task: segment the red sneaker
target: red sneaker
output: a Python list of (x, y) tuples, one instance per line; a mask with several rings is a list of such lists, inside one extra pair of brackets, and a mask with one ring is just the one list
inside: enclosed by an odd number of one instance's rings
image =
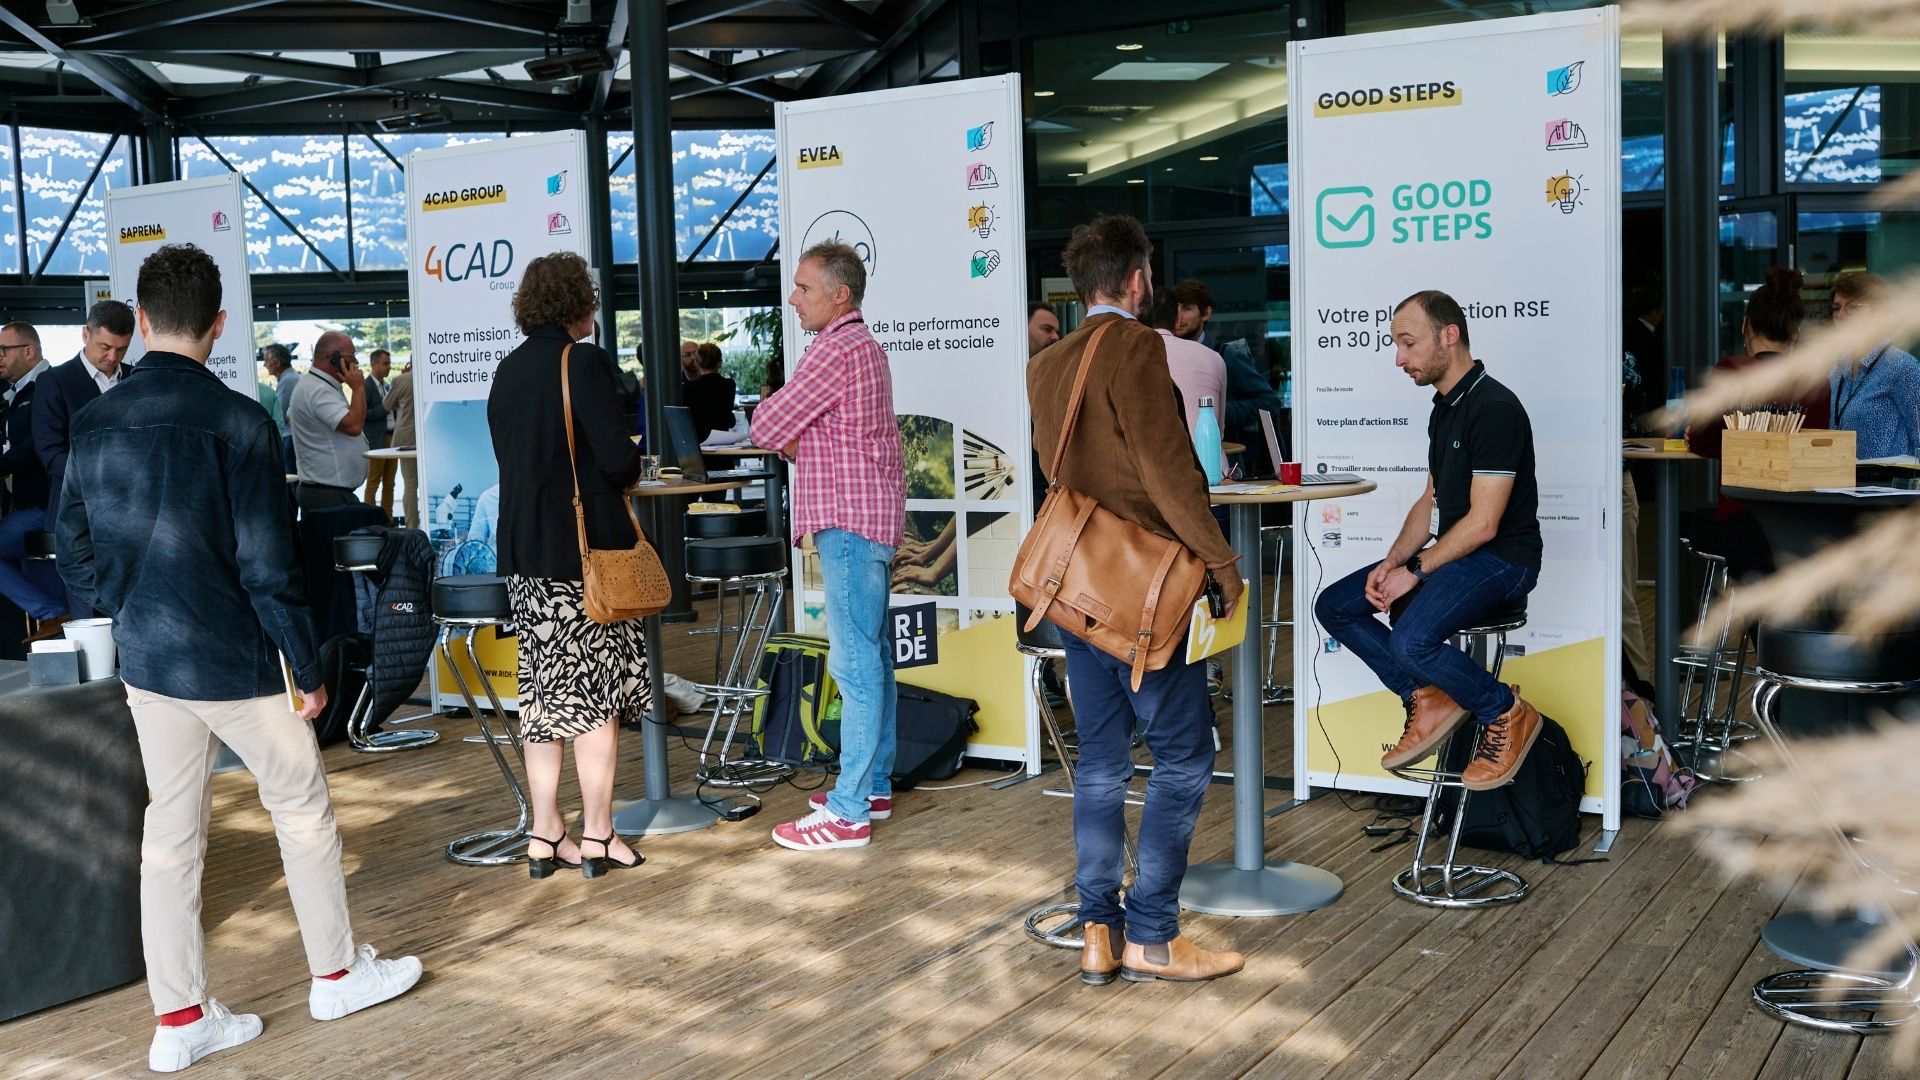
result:
[(772, 832), (772, 839), (781, 846), (798, 851), (815, 851), (866, 846), (871, 840), (871, 827), (867, 824), (857, 824), (846, 821), (826, 810), (817, 810), (797, 820), (777, 826)]
[[(890, 818), (892, 810), (892, 800), (888, 798), (869, 796), (867, 800), (869, 807), (869, 820), (884, 820)], [(809, 799), (809, 806), (815, 810), (825, 810), (828, 797), (827, 792), (815, 792)]]

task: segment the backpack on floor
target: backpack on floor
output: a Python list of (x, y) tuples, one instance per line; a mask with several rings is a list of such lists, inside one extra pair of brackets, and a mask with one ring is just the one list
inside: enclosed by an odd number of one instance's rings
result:
[(827, 667), (828, 645), (824, 638), (795, 634), (781, 634), (770, 637), (761, 658), (756, 685), (768, 691), (753, 701), (752, 736), (762, 757), (794, 765), (822, 763), (834, 760), (838, 754), (837, 738), (830, 740), (826, 729), (827, 714), (839, 701), (838, 688)]
[[(1543, 713), (1541, 731), (1511, 784), (1489, 791), (1471, 793), (1462, 827), (1461, 844), (1469, 847), (1514, 853), (1549, 863), (1578, 845), (1580, 836), (1579, 805), (1584, 792), (1587, 767), (1574, 750), (1563, 728)], [(1461, 790), (1447, 789), (1433, 819), (1436, 831), (1450, 829)], [(1449, 746), (1445, 767), (1457, 771), (1469, 762), (1471, 740), (1458, 737)]]
[(1625, 812), (1635, 817), (1659, 819), (1671, 811), (1684, 809), (1698, 782), (1694, 776), (1679, 766), (1661, 735), (1661, 725), (1645, 700), (1629, 687), (1622, 686), (1622, 731), (1620, 737), (1622, 760), (1622, 805)]
[(967, 742), (979, 727), (973, 718), (980, 707), (973, 701), (902, 683), (897, 685), (897, 753), (892, 777), (894, 790), (910, 790), (923, 781), (949, 779), (960, 771)]
[(328, 695), (328, 703), (312, 721), (319, 745), (326, 746), (345, 740), (351, 714), (367, 684), (366, 673), (373, 660), (372, 639), (366, 634), (355, 632), (335, 635), (320, 645), (318, 659), (323, 683)]

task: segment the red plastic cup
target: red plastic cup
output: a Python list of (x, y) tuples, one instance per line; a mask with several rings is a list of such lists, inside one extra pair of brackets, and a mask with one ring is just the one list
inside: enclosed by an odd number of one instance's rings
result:
[(1297, 485), (1302, 482), (1302, 464), (1298, 462), (1283, 462), (1278, 465), (1278, 479), (1282, 484)]

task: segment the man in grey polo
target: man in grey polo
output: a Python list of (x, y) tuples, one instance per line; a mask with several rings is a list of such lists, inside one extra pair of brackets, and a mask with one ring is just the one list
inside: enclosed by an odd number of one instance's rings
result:
[(367, 470), (365, 430), (367, 406), (364, 375), (358, 366), (353, 342), (343, 332), (329, 331), (317, 341), (308, 375), (300, 379), (284, 409), (294, 443), (299, 479), (297, 502), (303, 511), (358, 503), (356, 489), (365, 481)]

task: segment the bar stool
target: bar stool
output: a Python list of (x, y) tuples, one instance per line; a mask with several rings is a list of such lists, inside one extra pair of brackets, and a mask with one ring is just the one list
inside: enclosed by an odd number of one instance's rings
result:
[[(683, 515), (683, 537), (689, 543), (699, 540), (747, 536), (764, 536), (768, 534), (766, 512), (759, 509), (741, 509), (736, 512), (724, 511), (697, 512), (690, 510)], [(691, 636), (705, 636), (715, 633), (715, 628), (710, 626), (687, 631)]]
[[(346, 728), (349, 745), (355, 751), (365, 753), (385, 753), (418, 749), (434, 743), (441, 737), (437, 731), (422, 729), (372, 732), (373, 710), (373, 663), (370, 654), (368, 663), (360, 672), (363, 678), (362, 688), (348, 716)], [(366, 573), (378, 570), (378, 560), (385, 543), (384, 536), (348, 534), (334, 538), (335, 570), (348, 573)]]
[[(1704, 680), (1690, 735), (1676, 739), (1672, 745), (1675, 754), (1699, 780), (1718, 783), (1744, 783), (1760, 778), (1758, 766), (1734, 745), (1758, 737), (1745, 722), (1735, 718), (1742, 677), (1755, 674), (1747, 665), (1748, 635), (1741, 633), (1729, 660), (1729, 639), (1733, 637), (1730, 610), (1721, 623), (1717, 640), (1712, 646), (1684, 645), (1672, 663), (1686, 670), (1676, 714), (1683, 717), (1692, 701), (1696, 675)], [(1728, 564), (1724, 556), (1697, 549), (1690, 541), (1682, 540), (1682, 549), (1705, 564), (1696, 626), (1704, 626), (1713, 607), (1730, 588)], [(1729, 680), (1725, 711), (1716, 715), (1722, 678)]]
[[(1388, 770), (1401, 779), (1427, 782), (1430, 786), (1410, 868), (1396, 875), (1391, 885), (1397, 894), (1421, 905), (1446, 908), (1476, 908), (1516, 902), (1524, 898), (1530, 887), (1527, 881), (1511, 870), (1455, 862), (1470, 793), (1461, 783), (1462, 766), (1451, 762), (1472, 760), (1486, 729), (1469, 717), (1438, 746), (1433, 766), (1409, 766)], [(1497, 681), (1502, 670), (1508, 634), (1526, 626), (1526, 603), (1524, 597), (1494, 610), (1476, 624), (1455, 634), (1451, 640), (1485, 666)], [(1424, 857), (1435, 811), (1445, 789), (1459, 790), (1444, 859), (1438, 863), (1427, 863)], [(1464, 759), (1452, 755), (1453, 744), (1467, 728), (1471, 743)]]
[[(1262, 704), (1267, 707), (1291, 701), (1293, 689), (1291, 685), (1275, 681), (1274, 673), (1279, 653), (1279, 629), (1293, 627), (1293, 620), (1281, 618), (1285, 590), (1279, 587), (1280, 580), (1284, 575), (1287, 562), (1285, 556), (1291, 538), (1292, 524), (1263, 525), (1260, 530), (1263, 569), (1266, 564), (1266, 552), (1270, 546), (1273, 550), (1274, 586), (1270, 591), (1270, 610), (1260, 623), (1267, 657), (1262, 686)], [(1221, 698), (1231, 701), (1234, 694), (1230, 685), (1221, 689)], [(1220, 749), (1216, 733), (1216, 750)]]
[[(716, 595), (715, 624), (703, 631), (715, 635), (714, 681), (696, 685), (713, 700), (710, 724), (699, 752), (701, 767), (696, 775), (700, 784), (728, 788), (744, 788), (776, 782), (793, 775), (794, 766), (757, 756), (728, 758), (743, 715), (750, 719), (755, 704), (768, 693), (767, 687), (746, 685), (757, 675), (758, 663), (772, 633), (774, 621), (784, 599), (788, 552), (786, 542), (777, 537), (736, 535), (689, 541), (686, 546), (686, 578), (689, 583), (714, 585)], [(727, 605), (730, 594), (735, 600), (737, 623), (728, 624)], [(724, 715), (728, 723), (717, 753), (712, 749)], [(730, 655), (727, 650), (729, 634), (733, 641)]]
[[(1870, 910), (1850, 919), (1831, 920), (1800, 912), (1775, 918), (1763, 930), (1761, 938), (1771, 952), (1808, 968), (1779, 973), (1756, 982), (1751, 1000), (1763, 1011), (1785, 1022), (1827, 1030), (1863, 1034), (1881, 1033), (1910, 1022), (1920, 1010), (1915, 974), (1920, 952), (1910, 935), (1905, 939), (1904, 953), (1879, 972), (1842, 968), (1855, 945), (1878, 932), (1889, 916)], [(1854, 696), (1920, 693), (1920, 629), (1908, 629), (1869, 640), (1813, 625), (1762, 623), (1756, 629), (1757, 680), (1752, 707), (1763, 734), (1791, 771), (1832, 837), (1851, 856), (1846, 862), (1863, 883), (1886, 875), (1868, 860), (1820, 796), (1820, 787), (1803, 775), (1776, 720), (1778, 696), (1785, 687)]]
[[(531, 810), (523, 787), (499, 744), (508, 740), (524, 771), (524, 755), (518, 731), (506, 713), (477, 654), (473, 638), (482, 627), (503, 625), (511, 621), (511, 607), (503, 577), (477, 574), (440, 577), (432, 583), (434, 621), (440, 627), (437, 648), (502, 775), (518, 807), (519, 816), (514, 828), (478, 832), (457, 838), (444, 846), (448, 858), (458, 864), (484, 866), (504, 865), (524, 860)], [(497, 736), (489, 725), (488, 714), (480, 708), (451, 646), (455, 636), (464, 637), (464, 653), (505, 733)]]
[[(1018, 652), (1028, 659), (1029, 685), (1044, 731), (1053, 746), (1069, 787), (1064, 791), (1048, 789), (1044, 794), (1072, 797), (1073, 769), (1077, 755), (1069, 752), (1055, 715), (1047, 700), (1042, 670), (1049, 661), (1064, 661), (1065, 653), (1058, 628), (1046, 619), (1031, 631), (1023, 629), (1031, 613), (1024, 605), (1017, 604), (1014, 616)], [(1069, 926), (1077, 929), (1079, 904), (1076, 900), (1043, 905), (1026, 915), (1024, 926), (1027, 933), (1036, 940), (1055, 947), (1078, 949), (1084, 945), (1082, 934), (1060, 932)], [(1137, 851), (1131, 835), (1122, 833), (1128, 878), (1138, 871)], [(1144, 805), (1130, 793), (1126, 800), (1128, 805)]]

